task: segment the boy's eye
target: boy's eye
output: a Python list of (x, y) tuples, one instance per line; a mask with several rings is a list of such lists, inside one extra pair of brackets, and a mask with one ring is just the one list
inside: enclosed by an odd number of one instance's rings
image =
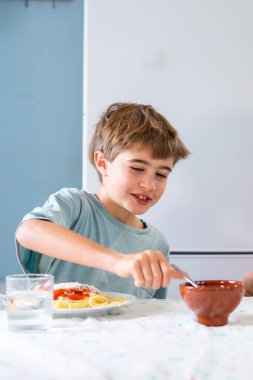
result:
[(131, 167), (133, 166), (129, 167), (133, 170), (138, 171), (144, 171), (144, 169), (139, 167)]
[(161, 178), (166, 178), (164, 179), (168, 178), (168, 175), (166, 174), (160, 173), (156, 173), (157, 176)]

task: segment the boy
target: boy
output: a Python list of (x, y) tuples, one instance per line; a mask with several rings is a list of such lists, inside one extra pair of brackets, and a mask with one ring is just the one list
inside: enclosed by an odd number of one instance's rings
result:
[(24, 218), (16, 233), (18, 258), (25, 272), (50, 273), (54, 275), (56, 283), (77, 281), (95, 286), (104, 291), (112, 291), (132, 294), (140, 298), (165, 298), (165, 289), (172, 278), (181, 278), (168, 264), (169, 246), (160, 232), (136, 216), (141, 215), (158, 202), (165, 189), (169, 175), (177, 161), (187, 157), (189, 152), (180, 139), (176, 131), (163, 116), (158, 113), (153, 107), (139, 104), (123, 103), (115, 103), (106, 110), (97, 125), (90, 146), (90, 160), (97, 171), (101, 186), (95, 195), (75, 189), (63, 189), (49, 197), (48, 201), (41, 207), (37, 207)]

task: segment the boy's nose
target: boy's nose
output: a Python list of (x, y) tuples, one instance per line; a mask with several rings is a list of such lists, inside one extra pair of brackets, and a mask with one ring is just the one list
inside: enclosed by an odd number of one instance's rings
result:
[(155, 190), (156, 187), (155, 180), (151, 178), (146, 178), (141, 180), (140, 185), (141, 187), (146, 189), (147, 190)]

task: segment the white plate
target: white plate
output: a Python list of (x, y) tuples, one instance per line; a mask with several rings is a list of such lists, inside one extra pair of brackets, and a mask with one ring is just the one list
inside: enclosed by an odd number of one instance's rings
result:
[(128, 299), (127, 300), (126, 302), (116, 306), (115, 305), (89, 308), (77, 309), (53, 309), (53, 316), (58, 317), (60, 316), (65, 317), (72, 317), (89, 316), (95, 314), (106, 314), (108, 310), (109, 311), (113, 309), (116, 309), (121, 308), (127, 306), (131, 304), (137, 299), (135, 296), (128, 294), (113, 292), (103, 292), (104, 295), (109, 296), (115, 297), (118, 296), (124, 296)]

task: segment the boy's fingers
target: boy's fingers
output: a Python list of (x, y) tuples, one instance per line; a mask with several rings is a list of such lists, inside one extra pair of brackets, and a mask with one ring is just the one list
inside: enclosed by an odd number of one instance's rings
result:
[(165, 260), (160, 262), (161, 270), (163, 275), (162, 280), (161, 286), (166, 287), (168, 286), (171, 281), (171, 269), (169, 265), (167, 260)]
[(146, 254), (140, 256), (138, 261), (136, 259), (132, 268), (132, 275), (134, 279), (135, 286), (140, 287), (146, 287), (155, 289), (159, 289), (161, 286), (166, 288), (169, 284), (172, 278), (181, 280), (185, 278), (172, 267), (164, 256), (160, 257), (159, 255), (150, 255), (150, 251), (144, 253)]
[[(178, 272), (174, 269), (175, 268), (170, 267), (171, 273), (171, 278), (178, 279), (184, 279), (184, 277)], [(185, 272), (186, 274), (188, 273), (186, 272)]]
[(132, 273), (134, 280), (135, 286), (138, 287), (144, 287), (145, 285), (145, 280), (141, 265), (137, 262), (135, 262), (133, 269), (133, 273)]
[[(172, 269), (173, 273), (173, 278), (178, 279), (184, 279), (186, 278), (182, 275), (172, 267), (169, 267)], [(189, 274), (189, 272), (187, 271), (183, 271), (186, 276), (190, 275)]]
[(153, 278), (153, 272), (149, 261), (147, 256), (145, 255), (143, 255), (141, 261), (141, 269), (143, 274), (144, 280), (144, 286), (149, 288), (152, 286)]
[(154, 289), (158, 289), (162, 286), (163, 280), (163, 272), (159, 262), (159, 261), (155, 261), (157, 260), (151, 262), (151, 266), (152, 274), (153, 278), (151, 286)]
[(180, 274), (170, 266), (167, 260), (165, 261), (163, 261), (160, 263), (163, 275), (162, 286), (164, 287), (168, 286), (171, 281), (172, 277), (174, 279), (183, 279), (183, 276)]

